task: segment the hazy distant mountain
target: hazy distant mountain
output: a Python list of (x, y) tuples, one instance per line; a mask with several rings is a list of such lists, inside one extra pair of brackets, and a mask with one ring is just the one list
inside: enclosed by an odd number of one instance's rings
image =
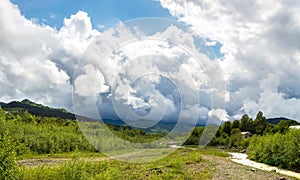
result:
[(74, 114), (68, 112), (64, 109), (60, 109), (52, 108), (45, 106), (44, 105), (35, 103), (27, 99), (26, 99), (22, 101), (13, 101), (9, 103), (5, 104), (3, 104), (2, 108), (8, 111), (19, 111), (17, 110), (23, 111), (27, 111), (32, 114), (37, 116), (50, 117), (55, 117), (59, 118), (75, 120), (76, 119)]
[[(45, 106), (41, 104), (38, 104), (27, 99), (20, 101), (13, 101), (9, 103), (5, 104), (7, 103), (0, 102), (0, 106), (4, 109), (8, 111), (27, 111), (32, 114), (38, 116), (49, 117), (53, 117), (67, 119), (75, 120), (76, 119), (75, 114), (68, 112), (64, 109), (50, 108), (52, 107)], [(176, 124), (174, 123), (168, 123), (160, 122), (153, 127), (145, 129), (147, 131), (153, 132), (158, 131), (163, 132), (172, 130)], [(278, 117), (280, 118), (271, 118), (267, 119), (268, 122), (272, 124), (277, 124), (282, 120), (287, 121), (291, 121), (291, 124), (295, 124), (295, 125), (299, 124), (297, 121), (293, 120), (283, 117)], [(119, 126), (129, 126), (121, 120), (117, 120), (103, 119), (103, 122), (106, 123)], [(97, 121), (92, 119), (81, 116), (80, 117), (80, 121)]]
[(281, 121), (283, 120), (284, 121), (291, 121), (296, 123), (294, 124), (298, 124), (300, 123), (295, 120), (290, 119), (283, 117), (280, 117), (276, 118), (270, 118), (266, 120), (271, 124), (277, 124)]

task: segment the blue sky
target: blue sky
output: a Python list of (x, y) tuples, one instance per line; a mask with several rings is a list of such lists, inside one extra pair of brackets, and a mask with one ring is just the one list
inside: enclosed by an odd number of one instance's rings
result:
[[(62, 26), (64, 18), (68, 17), (73, 14), (80, 10), (87, 12), (91, 18), (92, 23), (94, 28), (101, 30), (106, 29), (114, 25), (120, 21), (125, 21), (137, 18), (148, 17), (160, 17), (164, 18), (175, 19), (175, 17), (171, 16), (168, 10), (161, 7), (160, 3), (156, 1), (150, 0), (125, 0), (127, 1), (119, 0), (87, 0), (83, 1), (77, 0), (47, 0), (43, 1), (35, 0), (12, 0), (13, 3), (18, 5), (23, 15), (28, 19), (36, 18), (39, 19), (39, 23), (47, 24), (58, 29)], [(103, 29), (99, 28), (99, 26), (104, 25)]]

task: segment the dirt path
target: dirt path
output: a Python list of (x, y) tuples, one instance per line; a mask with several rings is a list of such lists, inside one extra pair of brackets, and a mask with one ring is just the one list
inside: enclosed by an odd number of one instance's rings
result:
[(256, 162), (249, 159), (248, 158), (247, 154), (239, 153), (228, 153), (232, 155), (231, 160), (234, 162), (251, 167), (258, 169), (260, 169), (266, 171), (270, 171), (279, 173), (285, 175), (293, 177), (300, 179), (300, 173), (298, 173), (291, 171), (280, 169), (276, 167), (271, 166), (261, 163)]

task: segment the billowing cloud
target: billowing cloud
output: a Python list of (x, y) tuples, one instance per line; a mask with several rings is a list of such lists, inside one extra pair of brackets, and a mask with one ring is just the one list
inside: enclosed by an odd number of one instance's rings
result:
[(299, 11), (300, 5), (299, 1), (294, 0), (288, 1), (271, 0), (263, 1), (256, 0), (247, 2), (241, 1), (207, 0), (200, 1), (186, 0), (160, 0), (162, 6), (168, 9), (171, 14), (178, 17), (179, 21), (186, 23), (190, 25), (195, 34), (218, 42), (222, 44), (221, 51), (224, 55), (220, 64), (224, 72), (224, 76), (227, 81), (227, 85), (228, 93), (230, 98), (227, 104), (227, 113), (233, 118), (237, 118), (244, 113), (249, 113), (253, 116), (261, 109), (268, 117), (285, 116), (289, 118), (300, 119), (299, 106), (300, 101), (299, 84), (300, 84), (299, 57), (300, 50), (298, 40), (300, 37), (300, 13)]
[[(168, 37), (172, 40), (178, 41), (197, 51), (194, 42), (194, 37), (190, 34), (172, 25), (165, 28), (162, 32), (154, 34), (154, 37), (149, 38), (137, 28), (127, 27), (129, 29), (123, 28), (128, 24), (122, 24), (116, 28), (105, 32), (102, 37), (96, 40), (85, 53), (75, 73), (75, 105), (81, 111), (80, 107), (88, 105), (82, 104), (82, 99), (89, 99), (92, 94), (78, 92), (76, 89), (83, 89), (96, 86), (110, 88), (101, 88), (108, 90), (105, 92), (101, 92), (90, 105), (98, 104), (102, 118), (107, 118), (107, 109), (113, 109), (118, 117), (130, 124), (132, 121), (145, 120), (153, 121), (153, 123), (143, 124), (139, 124), (140, 127), (147, 127), (156, 123), (161, 120), (175, 122), (180, 119), (187, 123), (195, 123), (199, 120), (203, 120), (201, 124), (205, 123), (208, 117), (208, 112), (212, 101), (209, 97), (212, 91), (218, 91), (211, 88), (210, 80), (208, 76), (207, 72), (216, 73), (214, 65), (209, 66), (207, 69), (202, 68), (203, 64), (214, 64), (205, 54), (200, 53), (201, 62), (188, 51), (174, 43), (163, 38)], [(96, 85), (86, 85), (87, 81), (82, 79), (88, 73), (84, 69), (88, 66), (99, 70), (106, 82), (100, 81), (92, 80)], [(115, 44), (112, 48), (112, 53), (108, 56), (104, 53), (102, 53), (102, 49), (112, 46), (110, 44)], [(224, 93), (215, 93), (216, 97), (215, 100), (222, 101)], [(201, 105), (199, 97), (200, 91), (204, 92), (207, 99), (201, 99)], [(175, 34), (183, 34), (179, 38)], [(220, 104), (218, 101), (213, 103)], [(124, 38), (126, 43), (122, 42)], [(104, 109), (103, 106), (109, 107)]]
[[(161, 4), (182, 22), (189, 25), (189, 29), (183, 31), (171, 23), (166, 27), (154, 27), (160, 30), (151, 34), (153, 38), (147, 39), (147, 34), (143, 26), (128, 28), (126, 23), (118, 25), (118, 30), (112, 28), (101, 33), (92, 28), (91, 20), (87, 12), (79, 11), (64, 20), (63, 25), (59, 30), (46, 25), (37, 24), (34, 20), (29, 20), (22, 16), (18, 7), (7, 1), (1, 1), (0, 12), (0, 101), (18, 100), (26, 98), (51, 106), (64, 107), (72, 111), (72, 84), (79, 99), (84, 105), (78, 113), (90, 116), (97, 117), (93, 110), (89, 108), (91, 104), (96, 104), (101, 111), (103, 116), (114, 118), (119, 115), (127, 119), (147, 118), (156, 122), (159, 116), (163, 119), (175, 119), (180, 116), (187, 122), (192, 123), (196, 120), (202, 121), (212, 117), (224, 120), (237, 118), (244, 113), (248, 113), (253, 116), (261, 109), (268, 117), (279, 116), (300, 119), (300, 114), (298, 110), (300, 106), (300, 49), (298, 41), (300, 37), (299, 8), (300, 4), (297, 0), (285, 1), (253, 1), (249, 2), (214, 0), (210, 1), (174, 0), (160, 0)], [(214, 73), (217, 68), (217, 63), (210, 59), (211, 55), (203, 53), (208, 46), (214, 48), (221, 43), (218, 61), (224, 73), (224, 78), (227, 82), (227, 90), (222, 89), (220, 72)], [(86, 51), (89, 46), (90, 51), (85, 54), (84, 62), (80, 62), (81, 57)], [(226, 111), (222, 110), (222, 101), (227, 101)], [(191, 51), (190, 53), (179, 45), (185, 44)], [(199, 56), (195, 57), (190, 54), (197, 52)], [(122, 41), (131, 42), (120, 45)], [(99, 49), (101, 43), (106, 45)], [(201, 43), (199, 39), (207, 40)], [(100, 36), (102, 41), (97, 41)], [(196, 60), (201, 59), (201, 64)], [(215, 94), (212, 99), (211, 93)], [(215, 108), (210, 106), (216, 104)]]
[(90, 65), (86, 65), (84, 68), (85, 74), (81, 75), (77, 77), (74, 83), (75, 89), (75, 93), (76, 93), (82, 96), (88, 97), (92, 97), (100, 93), (104, 93), (108, 91), (109, 89), (109, 87), (105, 85), (105, 81), (103, 75), (92, 66)]
[(213, 109), (209, 111), (208, 114), (209, 117), (215, 117), (217, 119), (221, 119), (225, 121), (226, 121), (230, 120), (228, 118), (227, 112), (223, 109)]
[(58, 107), (64, 107), (71, 110), (72, 106), (71, 92), (72, 90), (72, 79), (74, 68), (83, 52), (94, 38), (101, 33), (92, 29), (90, 19), (86, 13), (81, 11), (64, 20), (64, 25), (61, 29), (57, 30), (46, 25), (39, 25), (21, 15), (20, 11), (17, 6), (13, 5), (10, 1), (1, 1), (0, 14), (0, 32), (1, 36), (0, 43), (0, 95), (0, 101), (10, 101), (15, 99), (19, 100), (25, 98), (29, 98), (35, 101), (48, 105)]
[[(148, 36), (137, 28), (131, 29), (121, 23), (117, 32), (113, 29), (107, 30), (102, 37), (102, 41), (106, 46), (100, 49), (92, 49), (91, 53), (86, 53), (88, 61), (80, 63), (81, 57), (92, 42), (98, 44), (97, 40), (101, 33), (92, 28), (91, 20), (86, 12), (80, 11), (64, 19), (63, 25), (59, 30), (46, 25), (37, 24), (36, 21), (26, 19), (20, 12), (17, 6), (8, 1), (3, 1), (0, 10), (0, 32), (2, 36), (0, 43), (0, 86), (0, 101), (20, 100), (24, 98), (29, 98), (40, 103), (56, 107), (64, 107), (72, 111), (72, 87), (74, 83), (74, 93), (78, 95), (83, 104), (77, 113), (92, 117), (97, 117), (90, 105), (97, 103), (99, 109), (103, 109), (106, 118), (118, 115), (122, 118), (133, 120), (142, 117), (156, 122), (161, 119), (174, 120), (181, 115), (185, 121), (196, 122), (199, 116), (203, 121), (207, 116), (210, 106), (210, 100), (202, 99), (204, 106), (199, 106), (198, 91), (202, 90), (209, 94), (209, 90), (205, 90), (209, 85), (209, 80), (206, 73), (201, 64), (197, 63), (196, 59), (184, 49), (168, 40), (173, 40), (184, 44), (196, 51), (193, 36), (180, 30), (175, 26), (170, 24), (161, 31), (151, 35), (156, 38), (140, 41), (135, 38)], [(124, 39), (134, 41), (114, 50), (107, 59), (97, 59), (99, 53), (106, 55), (108, 50), (118, 48), (118, 43)], [(207, 56), (201, 55), (204, 64), (210, 61)], [(172, 38), (167, 40), (160, 39), (166, 36)], [(75, 69), (79, 74), (74, 75)], [(120, 107), (114, 109), (114, 106)]]

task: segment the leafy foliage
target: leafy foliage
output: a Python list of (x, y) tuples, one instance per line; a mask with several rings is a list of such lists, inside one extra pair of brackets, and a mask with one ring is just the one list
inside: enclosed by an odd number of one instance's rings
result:
[(294, 169), (300, 172), (300, 130), (290, 129), (292, 130), (287, 131), (286, 134), (277, 133), (273, 135), (255, 136), (251, 139), (249, 148), (250, 146), (249, 156), (251, 159), (271, 165), (279, 166), (285, 168)]
[(23, 155), (34, 153), (35, 154), (60, 153), (65, 152), (71, 152), (77, 149), (84, 151), (96, 151), (89, 143), (85, 138), (79, 129), (77, 122), (70, 120), (56, 119), (58, 118), (37, 117), (32, 115), (26, 111), (17, 115), (7, 114), (4, 121), (2, 119), (2, 123), (0, 133), (7, 131), (12, 140), (15, 144), (16, 148), (15, 149), (18, 156)]
[(14, 146), (8, 136), (6, 132), (0, 134), (0, 179), (16, 179), (19, 175), (19, 170), (18, 165), (16, 159), (16, 154), (14, 148)]
[[(36, 116), (26, 111), (25, 112), (19, 111), (18, 113), (12, 112), (4, 112), (0, 107), (0, 115), (1, 121), (0, 132), (7, 132), (11, 139), (15, 144), (16, 148), (15, 149), (18, 156), (26, 156), (30, 154), (52, 154), (68, 152), (72, 152), (76, 150), (94, 152), (98, 152), (98, 149), (108, 149), (114, 140), (107, 138), (105, 140), (107, 147), (105, 147), (105, 143), (101, 143), (102, 146), (96, 148), (90, 144), (90, 143), (83, 134), (80, 126), (84, 129), (88, 129), (87, 134), (99, 134), (96, 136), (107, 136), (106, 131), (102, 131), (99, 127), (99, 122), (79, 122), (68, 119)], [(154, 133), (146, 133), (145, 131), (127, 127), (107, 125), (116, 136), (131, 142), (151, 142), (156, 140), (162, 136)], [(124, 144), (117, 144), (120, 149), (124, 148)], [(87, 127), (96, 127), (94, 128), (85, 128)]]

